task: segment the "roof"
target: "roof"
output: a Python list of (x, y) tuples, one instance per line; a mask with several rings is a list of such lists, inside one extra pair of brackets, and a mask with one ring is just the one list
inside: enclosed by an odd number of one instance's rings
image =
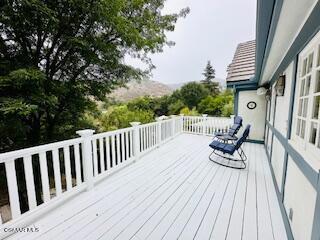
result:
[(231, 82), (238, 81), (247, 80), (254, 76), (255, 72), (255, 54), (256, 56), (255, 49), (256, 45), (255, 40), (251, 40), (253, 41), (249, 41), (238, 44), (236, 51), (233, 58), (232, 62), (228, 67), (227, 71), (228, 73), (227, 78), (227, 82)]

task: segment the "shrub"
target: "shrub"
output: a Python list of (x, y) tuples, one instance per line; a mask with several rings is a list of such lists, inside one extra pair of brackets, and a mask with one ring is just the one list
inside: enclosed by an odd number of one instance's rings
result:
[(181, 109), (180, 114), (184, 114), (186, 116), (199, 116), (199, 114), (197, 110), (195, 109), (197, 108), (193, 108), (191, 111), (188, 107), (183, 107), (185, 108)]

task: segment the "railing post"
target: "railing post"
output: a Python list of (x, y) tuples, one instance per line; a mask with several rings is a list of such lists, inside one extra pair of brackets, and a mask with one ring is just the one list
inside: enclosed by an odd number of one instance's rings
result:
[(230, 115), (230, 121), (228, 127), (227, 125), (227, 130), (226, 131), (230, 130), (229, 129), (232, 125), (234, 121), (235, 115)]
[(184, 114), (180, 114), (180, 132), (182, 133), (184, 130)]
[(87, 185), (87, 190), (91, 190), (92, 189), (94, 185), (93, 178), (93, 161), (92, 142), (91, 137), (95, 131), (96, 130), (86, 129), (84, 130), (80, 130), (76, 132), (77, 134), (81, 136), (82, 140), (82, 158), (83, 162), (84, 180)]
[(205, 121), (207, 121), (207, 117), (208, 115), (207, 114), (203, 114), (202, 117), (203, 117), (202, 124), (203, 122), (202, 127), (202, 134), (205, 135), (206, 135), (207, 131), (206, 130), (206, 126), (207, 122)]
[(175, 119), (176, 115), (172, 115), (170, 116), (172, 124), (171, 133), (171, 137), (173, 138), (175, 134)]
[(161, 119), (160, 117), (156, 119), (157, 123), (157, 128), (156, 128), (157, 130), (157, 134), (156, 132), (157, 136), (157, 146), (160, 146), (161, 142), (161, 125), (162, 117)]
[(134, 161), (138, 160), (140, 156), (140, 145), (139, 128), (140, 122), (132, 122), (130, 123), (133, 128), (133, 149)]

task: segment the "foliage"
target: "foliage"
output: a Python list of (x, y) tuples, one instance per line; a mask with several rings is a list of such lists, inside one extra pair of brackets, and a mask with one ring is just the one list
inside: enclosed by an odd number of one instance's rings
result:
[(215, 78), (215, 70), (212, 66), (210, 61), (208, 61), (206, 67), (205, 67), (203, 75), (204, 75), (205, 79), (200, 82), (209, 90), (210, 94), (214, 96), (218, 94), (219, 94), (220, 90), (219, 87), (219, 83), (213, 81)]
[(133, 78), (139, 79), (145, 74), (139, 70), (124, 64), (124, 55), (130, 55), (145, 61), (152, 69), (152, 64), (146, 56), (150, 53), (161, 52), (164, 46), (173, 44), (166, 39), (165, 32), (174, 30), (175, 23), (179, 17), (183, 17), (188, 13), (188, 9), (183, 9), (179, 14), (162, 15), (164, 0), (147, 0), (127, 1), (95, 0), (91, 1), (79, 0), (56, 1), (52, 0), (45, 1), (37, 0), (15, 0), (1, 2), (0, 9), (0, 113), (1, 149), (13, 147), (22, 147), (23, 143), (33, 145), (72, 136), (75, 130), (88, 123), (83, 114), (95, 107), (93, 100), (103, 100), (106, 93)]
[(200, 103), (198, 105), (198, 112), (208, 114), (214, 116), (229, 116), (232, 114), (233, 110), (233, 95), (231, 91), (227, 90), (220, 94), (214, 97), (215, 96), (207, 96), (206, 98), (202, 99)]
[(117, 106), (111, 107), (106, 113), (105, 112), (101, 118), (101, 129), (102, 131), (106, 131), (129, 127), (131, 126), (129, 122), (133, 122), (137, 121), (142, 123), (146, 123), (151, 122), (154, 120), (154, 115), (152, 111), (140, 110), (129, 110), (129, 108), (125, 105), (119, 105), (121, 106)]
[(179, 114), (182, 109), (185, 108), (185, 105), (182, 100), (177, 100), (176, 102), (172, 103), (168, 106), (168, 111), (169, 109), (168, 114), (171, 115), (175, 115)]
[(179, 93), (182, 101), (191, 109), (197, 106), (202, 99), (209, 95), (209, 92), (202, 84), (194, 82), (192, 82), (185, 85), (181, 88)]
[(157, 103), (157, 99), (153, 98), (149, 96), (143, 96), (145, 97), (140, 97), (132, 100), (127, 103), (128, 109), (132, 111), (136, 110), (153, 111), (156, 107)]
[(230, 101), (230, 102), (224, 105), (222, 111), (222, 116), (225, 117), (231, 117), (229, 116), (234, 114), (234, 105), (233, 101)]
[(185, 108), (181, 109), (180, 114), (184, 114), (186, 116), (198, 116), (200, 115), (196, 109), (197, 108), (193, 108), (191, 111), (188, 107), (183, 107)]

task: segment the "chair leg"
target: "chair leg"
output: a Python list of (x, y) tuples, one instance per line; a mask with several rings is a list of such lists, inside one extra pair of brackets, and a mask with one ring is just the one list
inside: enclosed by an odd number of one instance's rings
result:
[[(240, 155), (240, 159), (230, 158), (222, 155), (218, 153), (214, 150), (213, 151), (209, 156), (209, 160), (218, 164), (222, 166), (223, 166), (236, 169), (244, 169), (246, 168), (246, 164), (244, 159)], [(239, 167), (227, 165), (228, 164), (224, 164), (215, 160), (215, 159), (211, 157), (213, 154), (217, 156), (219, 156), (225, 159), (237, 162), (237, 161), (239, 162), (240, 161), (242, 166)], [(244, 156), (246, 157), (245, 154)]]

